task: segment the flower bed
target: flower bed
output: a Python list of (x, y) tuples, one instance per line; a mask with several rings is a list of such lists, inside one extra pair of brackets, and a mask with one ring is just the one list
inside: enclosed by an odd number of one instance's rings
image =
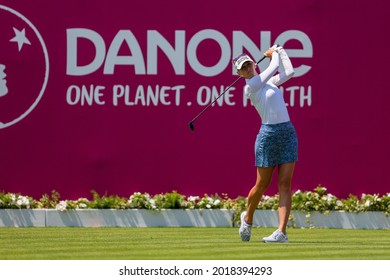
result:
[[(82, 198), (75, 200), (62, 200), (58, 192), (52, 191), (51, 195), (44, 194), (38, 201), (26, 195), (10, 193), (0, 193), (0, 210), (0, 226), (29, 226), (35, 224), (41, 226), (150, 226), (148, 219), (166, 220), (167, 223), (151, 223), (155, 226), (235, 226), (239, 220), (239, 214), (246, 208), (246, 197), (230, 198), (226, 195), (210, 195), (206, 194), (202, 197), (196, 196), (185, 196), (174, 191), (169, 193), (152, 195), (138, 192), (127, 198), (111, 195), (100, 196), (97, 192), (92, 191), (92, 199)], [(359, 198), (353, 194), (345, 199), (340, 199), (327, 192), (326, 188), (319, 186), (312, 191), (296, 191), (292, 197), (292, 214), (290, 218), (290, 226), (303, 227), (324, 227), (318, 220), (335, 220), (334, 213), (339, 213), (347, 223), (333, 222), (335, 226), (344, 226), (350, 222), (349, 228), (356, 228), (351, 221), (355, 219), (350, 213), (356, 215), (360, 213), (377, 212), (385, 228), (390, 227), (387, 223), (390, 210), (390, 192), (382, 196), (378, 194), (370, 195), (364, 194)], [(279, 198), (277, 194), (276, 196), (264, 196), (257, 210), (271, 210), (269, 211), (256, 211), (255, 224), (274, 227), (276, 223)], [(176, 212), (185, 218), (178, 218), (172, 214), (174, 209), (187, 210)], [(119, 220), (123, 222), (110, 224), (108, 216), (112, 215), (112, 220)], [(43, 211), (25, 211), (19, 215), (21, 209), (38, 210)], [(140, 218), (143, 222), (131, 222), (131, 219), (136, 220)], [(138, 210), (133, 212), (125, 211), (111, 211), (114, 210)], [(217, 216), (221, 219), (222, 223), (216, 223)], [(370, 223), (370, 218), (365, 218), (365, 224)], [(86, 221), (82, 221), (82, 216), (89, 217)], [(256, 215), (263, 215), (262, 218), (256, 219)], [(105, 208), (105, 211), (92, 211)], [(182, 221), (175, 224), (175, 219)], [(135, 212), (138, 217), (132, 218)], [(192, 219), (193, 223), (185, 222)], [(214, 218), (204, 218), (208, 215)], [(368, 228), (378, 228), (375, 225)], [(212, 212), (206, 210), (220, 210)], [(226, 218), (230, 221), (226, 224)], [(52, 222), (52, 217), (56, 217)], [(89, 219), (93, 219), (92, 223)]]
[[(240, 212), (245, 209), (246, 203), (246, 197), (238, 197), (234, 199), (229, 198), (226, 194), (218, 195), (219, 194), (211, 195), (206, 194), (202, 197), (196, 196), (187, 196), (180, 194), (175, 191), (169, 193), (152, 195), (145, 193), (136, 192), (128, 198), (111, 195), (106, 195), (100, 196), (97, 192), (92, 191), (92, 199), (82, 198), (75, 200), (62, 200), (60, 194), (54, 190), (50, 195), (44, 194), (38, 201), (29, 196), (18, 194), (0, 192), (0, 209), (56, 209), (60, 211), (74, 209), (147, 209), (151, 210), (168, 209), (229, 209)], [(378, 211), (390, 214), (390, 192), (382, 196), (378, 194), (363, 194), (359, 199), (356, 195), (351, 195), (345, 199), (339, 199), (335, 196), (327, 192), (326, 188), (322, 186), (318, 186), (312, 191), (296, 191), (292, 196), (292, 210), (302, 211), (306, 212), (317, 211), (324, 213), (331, 211), (361, 212), (370, 211)], [(265, 194), (257, 209), (266, 210), (277, 210), (279, 201), (279, 196), (266, 196)]]

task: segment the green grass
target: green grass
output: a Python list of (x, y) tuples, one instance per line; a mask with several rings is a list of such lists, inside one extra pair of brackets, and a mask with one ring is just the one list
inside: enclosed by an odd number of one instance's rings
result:
[(264, 259), (282, 259), (333, 260), (337, 259), (360, 260), (367, 260), (390, 259), (390, 230), (353, 230), (331, 229), (288, 229), (290, 244), (267, 244), (260, 242), (261, 237), (269, 235), (273, 230), (268, 228), (254, 228), (251, 241), (246, 243), (239, 241), (238, 228), (0, 228), (0, 260), (10, 259), (14, 260), (27, 259), (63, 260), (76, 259), (93, 260), (100, 259), (118, 260), (122, 259), (133, 260), (172, 260), (176, 259), (187, 260), (199, 260)]

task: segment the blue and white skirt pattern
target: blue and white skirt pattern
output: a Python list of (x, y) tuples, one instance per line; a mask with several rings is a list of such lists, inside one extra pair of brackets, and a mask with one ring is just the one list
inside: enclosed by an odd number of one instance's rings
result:
[(296, 162), (298, 159), (298, 144), (297, 135), (293, 125), (290, 121), (285, 123), (273, 124), (262, 124), (255, 143), (255, 165), (258, 167), (266, 167), (277, 166), (275, 165), (291, 162)]

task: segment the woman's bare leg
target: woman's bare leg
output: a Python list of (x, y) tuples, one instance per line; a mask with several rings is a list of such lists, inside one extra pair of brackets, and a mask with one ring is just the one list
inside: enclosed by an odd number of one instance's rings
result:
[(291, 211), (292, 197), (291, 184), (294, 170), (295, 166), (295, 161), (290, 163), (280, 164), (278, 172), (278, 179), (279, 201), (279, 206), (278, 210), (279, 216), (279, 230), (285, 234), (289, 217)]
[(252, 224), (253, 220), (253, 216), (256, 209), (261, 199), (264, 192), (265, 192), (269, 185), (271, 181), (273, 172), (275, 168), (276, 167), (257, 167), (257, 178), (255, 186), (251, 189), (248, 195), (248, 203), (246, 217), (245, 215), (245, 220), (248, 224)]

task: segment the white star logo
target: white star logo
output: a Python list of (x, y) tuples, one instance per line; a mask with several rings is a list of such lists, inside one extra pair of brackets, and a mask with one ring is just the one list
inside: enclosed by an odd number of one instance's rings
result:
[(13, 28), (15, 35), (16, 36), (9, 41), (11, 42), (17, 42), (18, 46), (18, 48), (19, 52), (20, 52), (24, 44), (32, 45), (31, 44), (30, 42), (27, 38), (25, 34), (25, 29), (24, 29), (20, 31), (14, 27)]

